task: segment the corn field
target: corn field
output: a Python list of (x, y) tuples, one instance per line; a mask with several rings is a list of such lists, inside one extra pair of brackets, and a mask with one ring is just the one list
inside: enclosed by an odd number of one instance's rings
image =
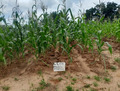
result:
[[(65, 10), (67, 9), (59, 10), (59, 5), (57, 11), (58, 16), (54, 19), (48, 15), (44, 11), (42, 15), (37, 16), (37, 12), (36, 5), (32, 5), (32, 11), (31, 16), (28, 16), (28, 22), (29, 23), (25, 24), (25, 20), (18, 11), (14, 11), (17, 7), (13, 8), (12, 16), (14, 17), (12, 25), (8, 25), (5, 18), (3, 13), (1, 11), (0, 14), (1, 15), (0, 20), (2, 22), (4, 22), (4, 26), (0, 26), (0, 62), (4, 63), (6, 66), (8, 58), (12, 60), (11, 61), (15, 58), (24, 57), (26, 51), (29, 50), (29, 52), (33, 54), (37, 58), (39, 58), (39, 55), (44, 54), (48, 49), (52, 47), (56, 49), (58, 46), (60, 50), (61, 49), (62, 49), (62, 53), (66, 53), (71, 60), (71, 58), (70, 53), (73, 47), (78, 46), (84, 51), (85, 48), (89, 48), (90, 53), (94, 53), (94, 47), (96, 44), (99, 55), (101, 55), (102, 51), (104, 51), (103, 46), (107, 44), (109, 52), (112, 54), (112, 47), (107, 41), (103, 41), (103, 38), (108, 38), (115, 37), (116, 41), (120, 41), (120, 19), (112, 21), (114, 22), (108, 21), (103, 21), (102, 19), (98, 21), (85, 21), (85, 16), (79, 17), (74, 17), (72, 13), (71, 9)], [(75, 40), (75, 44), (71, 44), (74, 42)], [(59, 18), (59, 22), (58, 24), (58, 20)]]

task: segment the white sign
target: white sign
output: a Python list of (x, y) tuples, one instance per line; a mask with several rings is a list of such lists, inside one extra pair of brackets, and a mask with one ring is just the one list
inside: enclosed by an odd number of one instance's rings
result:
[(65, 62), (55, 62), (53, 65), (53, 70), (56, 71), (65, 71)]

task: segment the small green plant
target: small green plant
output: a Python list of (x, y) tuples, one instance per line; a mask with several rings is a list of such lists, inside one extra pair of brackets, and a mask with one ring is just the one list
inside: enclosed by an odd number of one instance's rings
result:
[(64, 79), (61, 77), (59, 77), (58, 80), (61, 81)]
[(70, 83), (73, 85), (76, 83), (72, 82)]
[(76, 82), (78, 80), (76, 78), (72, 78), (72, 81)]
[(115, 66), (111, 66), (111, 70), (114, 71), (116, 71), (117, 68)]
[(95, 82), (93, 83), (94, 87), (97, 87), (99, 85)]
[(16, 81), (20, 80), (18, 78), (14, 78), (15, 82)]
[(8, 86), (4, 86), (2, 87), (3, 91), (7, 91), (11, 88)]
[(110, 82), (110, 78), (104, 77), (105, 82)]
[(84, 85), (85, 88), (89, 88), (90, 86), (90, 84), (88, 84)]
[(45, 80), (43, 78), (39, 84), (40, 84), (40, 87), (36, 88), (39, 89), (45, 89), (45, 88), (50, 86), (50, 84), (45, 82)]
[(66, 88), (67, 90), (65, 91), (74, 91), (74, 90), (71, 86), (67, 86)]
[(90, 76), (88, 74), (86, 78), (89, 79), (90, 79)]
[(116, 62), (120, 64), (120, 58), (118, 57), (114, 59)]
[(98, 76), (94, 76), (94, 79), (98, 81), (100, 81), (102, 79)]
[(42, 74), (42, 70), (39, 70), (38, 73), (41, 77)]
[(31, 83), (31, 87), (34, 87), (34, 85), (35, 84)]

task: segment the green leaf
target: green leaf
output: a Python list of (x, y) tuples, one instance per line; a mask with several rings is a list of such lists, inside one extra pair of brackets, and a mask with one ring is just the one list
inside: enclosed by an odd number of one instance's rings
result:
[(104, 42), (107, 44), (109, 52), (112, 54), (112, 47), (108, 42)]

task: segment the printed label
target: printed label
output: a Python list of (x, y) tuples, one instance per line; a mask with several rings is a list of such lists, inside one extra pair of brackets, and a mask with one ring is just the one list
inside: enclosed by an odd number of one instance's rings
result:
[(65, 62), (55, 62), (53, 65), (53, 70), (56, 71), (65, 71)]

